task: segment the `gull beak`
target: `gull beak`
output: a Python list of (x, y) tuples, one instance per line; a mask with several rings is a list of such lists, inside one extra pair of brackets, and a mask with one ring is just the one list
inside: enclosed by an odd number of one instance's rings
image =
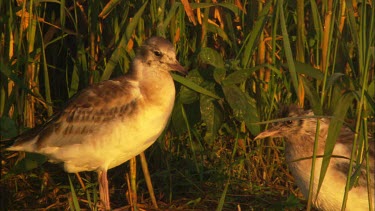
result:
[(263, 139), (267, 137), (281, 137), (280, 131), (278, 127), (273, 127), (275, 128), (272, 128), (262, 132), (256, 136), (254, 140)]
[(185, 74), (186, 76), (188, 72), (176, 59), (175, 63), (168, 64), (170, 65), (168, 66), (172, 69), (170, 70), (174, 70), (180, 73), (185, 76)]

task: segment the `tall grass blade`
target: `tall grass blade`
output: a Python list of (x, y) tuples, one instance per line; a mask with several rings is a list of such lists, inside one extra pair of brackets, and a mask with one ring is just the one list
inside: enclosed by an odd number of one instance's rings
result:
[(283, 44), (286, 58), (290, 74), (292, 81), (293, 87), (297, 94), (299, 93), (298, 90), (299, 87), (298, 82), (298, 78), (295, 65), (290, 42), (288, 33), (287, 31), (285, 18), (284, 13), (283, 4), (283, 0), (279, 0), (278, 3), (277, 8), (280, 12), (280, 25), (283, 37)]
[(273, 1), (268, 1), (264, 6), (263, 10), (261, 12), (258, 17), (258, 19), (255, 24), (252, 30), (252, 34), (250, 32), (246, 39), (245, 44), (241, 49), (241, 52), (243, 49), (243, 55), (241, 54), (242, 55), (239, 54), (236, 59), (240, 56), (241, 56), (241, 63), (243, 67), (248, 67), (251, 57), (252, 56), (257, 45), (256, 43), (262, 31), (269, 18), (269, 14), (271, 6)]
[(173, 79), (178, 82), (191, 89), (197, 92), (211, 97), (217, 99), (221, 99), (220, 97), (208, 90), (189, 80), (188, 80), (185, 78), (176, 74), (172, 74)]
[[(339, 136), (340, 130), (344, 122), (342, 118), (346, 116), (347, 112), (347, 111), (353, 100), (353, 96), (351, 93), (347, 93), (342, 96), (339, 102), (335, 107), (334, 114), (333, 112), (333, 117), (330, 121), (326, 143), (320, 173), (319, 181), (317, 189), (317, 194), (319, 194), (319, 192), (322, 186), (323, 181), (327, 171), (336, 141), (338, 136)], [(348, 171), (351, 171), (350, 167)]]
[(69, 173), (68, 175), (69, 183), (71, 191), (73, 204), (74, 207), (71, 207), (71, 209), (76, 211), (80, 211), (80, 208), (77, 195), (76, 194), (74, 186), (72, 182)]
[(120, 42), (110, 58), (102, 75), (100, 80), (106, 80), (110, 78), (110, 76), (118, 63), (119, 59), (124, 56), (125, 52), (125, 48), (132, 34), (140, 20), (143, 13), (148, 3), (148, 1), (146, 1), (143, 5), (137, 12), (134, 16), (132, 20), (128, 25), (123, 36), (122, 37)]

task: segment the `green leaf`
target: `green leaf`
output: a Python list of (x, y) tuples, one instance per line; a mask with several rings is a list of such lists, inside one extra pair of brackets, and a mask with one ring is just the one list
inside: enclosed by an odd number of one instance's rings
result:
[[(298, 73), (306, 75), (318, 80), (322, 80), (324, 79), (324, 75), (320, 70), (315, 68), (308, 64), (299, 62), (298, 61), (294, 61), (295, 66), (296, 70)], [(285, 66), (287, 66), (287, 64), (282, 65)]]
[(237, 15), (238, 15), (240, 11), (238, 7), (231, 3), (190, 3), (191, 8), (193, 9), (204, 8), (208, 8), (213, 6), (215, 7), (220, 6), (226, 8), (230, 10)]
[(345, 74), (341, 73), (335, 73), (331, 75), (327, 78), (327, 81), (326, 90), (329, 90), (335, 83), (339, 78), (344, 77), (345, 77)]
[(138, 24), (141, 19), (143, 13), (148, 3), (148, 1), (145, 1), (145, 2), (142, 6), (137, 12), (131, 20), (127, 27), (125, 31), (126, 40), (129, 40), (132, 34), (135, 30)]
[[(181, 88), (179, 92), (178, 93), (179, 99), (182, 104), (190, 104), (198, 100), (199, 100), (199, 93), (185, 86), (181, 86)], [(192, 69), (194, 70), (189, 71), (189, 73), (186, 77), (186, 79), (197, 84), (201, 84), (204, 80), (197, 69)]]
[(73, 204), (74, 209), (72, 210), (80, 211), (79, 201), (77, 195), (73, 184), (71, 180), (70, 175), (68, 175), (69, 183), (71, 191), (72, 196)]
[(225, 203), (225, 198), (226, 198), (229, 186), (231, 183), (231, 178), (229, 177), (225, 184), (225, 186), (220, 198), (219, 202), (216, 208), (216, 211), (222, 211)]
[(109, 14), (122, 0), (110, 0), (105, 6), (98, 16), (100, 18), (105, 19)]
[[(78, 70), (76, 65), (73, 66), (73, 67), (71, 79), (70, 88), (68, 88), (68, 93), (70, 99), (73, 95), (75, 95), (78, 90), (79, 86), (79, 77)], [(68, 71), (65, 72), (68, 74)], [(68, 78), (67, 76), (66, 78)], [(68, 85), (67, 87), (69, 87)]]
[(321, 40), (323, 35), (323, 28), (321, 18), (319, 12), (320, 11), (317, 5), (317, 2), (315, 1), (309, 1), (311, 6), (312, 20), (313, 20), (314, 30), (316, 34), (315, 39), (317, 40)]
[(175, 17), (176, 12), (179, 6), (180, 7), (182, 4), (179, 2), (175, 2), (172, 6), (162, 23), (163, 25), (159, 27), (162, 27), (162, 30), (160, 31), (165, 31), (165, 30), (169, 25), (170, 27), (170, 23), (173, 17)]
[(218, 35), (231, 47), (232, 46), (232, 42), (229, 40), (228, 36), (224, 30), (218, 26), (210, 23), (208, 23), (207, 28), (208, 31)]
[(35, 153), (28, 153), (26, 152), (25, 158), (16, 163), (16, 165), (9, 171), (7, 175), (15, 175), (27, 172), (33, 169), (38, 167), (47, 161), (47, 157), (43, 155)]
[(183, 105), (179, 97), (177, 97), (175, 101), (174, 107), (171, 118), (172, 125), (177, 134), (181, 134), (187, 131), (186, 122), (185, 124), (184, 118), (182, 113)]
[(306, 96), (311, 105), (312, 109), (313, 110), (315, 115), (321, 115), (323, 114), (323, 110), (320, 103), (320, 98), (317, 92), (313, 86), (310, 81), (308, 81), (305, 77), (301, 77), (303, 85), (305, 90)]
[(294, 61), (290, 42), (289, 37), (287, 30), (285, 17), (284, 16), (283, 1), (281, 0), (279, 2), (278, 0), (278, 5), (277, 9), (279, 10), (281, 31), (282, 31), (283, 41), (284, 50), (288, 66), (288, 67), (292, 81), (293, 87), (297, 94), (299, 94), (298, 89), (299, 85), (298, 84), (298, 77), (296, 71), (296, 67)]
[(255, 135), (259, 134), (260, 130), (260, 129), (259, 125), (255, 124), (253, 124), (259, 122), (259, 119), (254, 100), (253, 100), (245, 93), (241, 91), (238, 87), (234, 85), (229, 85), (231, 86), (223, 86), (222, 88), (226, 99), (233, 111), (235, 118), (240, 121), (244, 121), (247, 127), (253, 135)]
[(339, 136), (340, 130), (343, 124), (343, 119), (345, 118), (348, 109), (352, 103), (354, 97), (352, 93), (347, 93), (342, 96), (339, 101), (335, 107), (333, 115), (333, 117), (330, 122), (328, 132), (322, 163), (319, 180), (318, 186), (318, 190), (317, 192), (319, 193), (321, 187), (330, 161), (337, 138)]
[(3, 139), (7, 139), (15, 137), (17, 134), (17, 127), (14, 120), (7, 116), (1, 116), (0, 119), (0, 130), (1, 138)]
[(224, 68), (215, 68), (213, 74), (213, 76), (216, 82), (220, 84), (221, 84), (224, 79), (225, 79), (226, 73), (226, 69)]
[(375, 99), (374, 101), (373, 96), (375, 96), (375, 80), (373, 80), (368, 87), (367, 91), (364, 92), (366, 93), (364, 93), (367, 100), (367, 102), (369, 106), (369, 107), (373, 114), (375, 113)]
[(148, 3), (148, 1), (146, 1), (143, 5), (137, 12), (134, 16), (131, 21), (128, 25), (121, 39), (121, 40), (116, 49), (112, 54), (101, 77), (101, 81), (104, 80), (108, 80), (119, 61), (122, 56), (123, 58), (125, 51), (125, 47), (126, 47), (131, 35), (134, 31), (139, 22), (144, 11)]
[(211, 65), (217, 68), (224, 68), (225, 63), (224, 62), (222, 56), (216, 51), (210, 48), (206, 48), (206, 47), (201, 49), (198, 55), (198, 58), (202, 63)]
[(222, 81), (223, 85), (229, 85), (238, 84), (243, 82), (247, 80), (253, 73), (254, 72), (262, 68), (270, 66), (271, 65), (264, 64), (251, 68), (249, 68), (238, 70), (230, 74)]
[(236, 59), (240, 56), (242, 56), (242, 61), (241, 63), (243, 67), (247, 67), (255, 49), (257, 45), (257, 43), (256, 43), (259, 38), (259, 36), (263, 30), (263, 29), (269, 18), (269, 14), (271, 6), (273, 1), (268, 1), (264, 6), (264, 7), (256, 21), (253, 28), (251, 33), (249, 33), (248, 38), (247, 36), (245, 44), (242, 48), (245, 50), (243, 56), (239, 54)]
[(358, 32), (360, 31), (357, 23), (356, 20), (355, 15), (356, 17), (356, 9), (354, 9), (351, 1), (347, 0), (346, 0), (347, 8), (347, 14), (346, 12), (348, 19), (347, 24), (350, 31), (351, 37), (353, 40), (353, 45), (355, 46), (359, 46), (359, 34)]
[(190, 104), (198, 100), (199, 100), (199, 93), (198, 93), (195, 91), (186, 87), (181, 87), (181, 89), (179, 93), (178, 93), (180, 100), (181, 103), (184, 104)]
[(212, 97), (216, 99), (220, 99), (220, 97), (219, 97), (213, 93), (207, 90), (195, 83), (181, 76), (174, 74), (172, 74), (173, 79), (178, 82), (195, 91), (202, 94)]
[[(210, 143), (213, 143), (215, 139), (217, 133), (220, 128), (223, 121), (223, 115), (221, 111), (215, 103), (215, 99), (206, 95), (201, 95), (200, 100), (200, 111), (202, 120), (206, 123), (207, 131), (205, 136), (204, 139)], [(210, 90), (214, 92), (215, 87), (215, 83), (210, 82), (206, 82), (203, 86)]]

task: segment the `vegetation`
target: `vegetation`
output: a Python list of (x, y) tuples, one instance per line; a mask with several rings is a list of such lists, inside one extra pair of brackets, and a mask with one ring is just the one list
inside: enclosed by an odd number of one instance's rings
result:
[[(341, 127), (342, 120), (353, 124), (353, 130), (359, 135), (354, 144), (363, 145), (374, 144), (366, 134), (374, 129), (375, 93), (374, 72), (375, 6), (373, 1), (270, 1), (204, 1), (156, 1), (46, 0), (14, 1), (0, 0), (0, 7), (0, 100), (1, 164), (1, 210), (50, 209), (94, 209), (98, 198), (95, 173), (89, 172), (80, 173), (80, 177), (66, 174), (58, 165), (43, 163), (45, 158), (30, 154), (16, 153), (3, 150), (13, 136), (44, 122), (79, 90), (92, 84), (127, 72), (135, 50), (146, 38), (156, 35), (167, 37), (175, 44), (179, 60), (189, 71), (188, 77), (173, 75), (177, 85), (177, 97), (170, 123), (164, 133), (146, 153), (158, 204), (160, 209), (232, 210), (285, 209), (304, 208), (307, 203), (303, 200), (286, 167), (283, 154), (283, 141), (279, 139), (260, 140), (254, 141), (254, 137), (269, 125), (259, 123), (274, 119), (281, 105), (297, 104), (305, 108), (312, 108), (316, 115), (330, 114), (339, 120), (330, 130), (331, 136), (326, 150), (332, 149), (336, 128)], [(125, 164), (109, 171), (112, 207), (127, 206), (127, 168)], [(141, 169), (138, 164), (138, 202), (146, 209), (150, 209), (151, 203)], [(368, 160), (368, 154), (352, 154)]]

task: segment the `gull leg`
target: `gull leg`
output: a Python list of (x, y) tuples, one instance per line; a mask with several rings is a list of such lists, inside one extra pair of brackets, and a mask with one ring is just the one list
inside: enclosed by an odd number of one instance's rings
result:
[(136, 211), (138, 210), (137, 203), (137, 195), (136, 178), (136, 157), (134, 157), (130, 159), (130, 181), (131, 185), (130, 192), (130, 196), (132, 204), (131, 203), (132, 210)]
[(110, 210), (110, 203), (109, 196), (108, 183), (107, 174), (107, 170), (99, 170), (98, 173), (99, 191), (100, 195), (100, 199), (101, 201), (104, 205), (105, 210)]

